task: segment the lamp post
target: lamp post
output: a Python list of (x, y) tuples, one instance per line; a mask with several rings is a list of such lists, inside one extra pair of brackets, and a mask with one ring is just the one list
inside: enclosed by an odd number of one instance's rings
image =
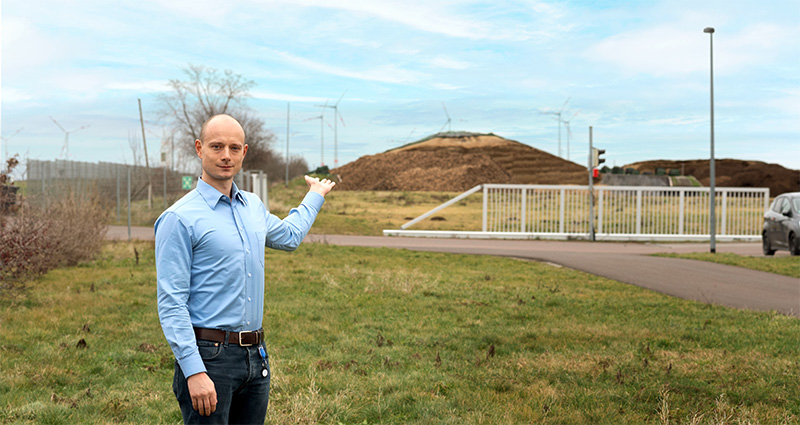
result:
[(712, 27), (706, 27), (703, 33), (708, 33), (710, 37), (710, 171), (709, 169), (710, 177), (710, 253), (716, 253), (716, 210), (715, 183), (715, 169), (714, 146), (714, 88), (713, 65), (713, 35), (716, 30)]

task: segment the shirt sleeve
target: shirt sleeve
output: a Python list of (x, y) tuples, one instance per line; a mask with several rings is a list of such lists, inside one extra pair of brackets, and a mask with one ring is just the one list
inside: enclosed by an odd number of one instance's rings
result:
[(188, 308), (190, 290), (192, 255), (192, 240), (191, 231), (175, 213), (167, 211), (155, 222), (155, 254), (157, 273), (157, 299), (159, 319), (165, 336), (183, 372), (185, 377), (207, 371), (199, 353)]
[(267, 218), (267, 231), (266, 246), (275, 249), (287, 251), (293, 251), (298, 247), (309, 231), (324, 202), (324, 197), (316, 192), (308, 192), (299, 206), (291, 210), (285, 219), (281, 220), (273, 214), (269, 214)]

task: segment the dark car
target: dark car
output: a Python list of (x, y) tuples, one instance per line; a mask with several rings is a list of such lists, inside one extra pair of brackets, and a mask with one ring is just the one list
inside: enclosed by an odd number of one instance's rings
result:
[(764, 225), (762, 233), (763, 251), (765, 255), (773, 255), (777, 249), (788, 250), (793, 255), (800, 255), (800, 192), (780, 194), (773, 202), (764, 215)]

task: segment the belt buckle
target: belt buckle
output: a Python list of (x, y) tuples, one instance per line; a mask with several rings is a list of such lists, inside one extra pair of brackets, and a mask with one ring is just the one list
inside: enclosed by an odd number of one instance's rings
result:
[[(258, 343), (243, 343), (242, 338), (242, 334), (257, 334), (257, 331), (239, 331), (238, 334), (239, 345), (244, 347), (256, 345)], [(256, 340), (258, 340), (258, 337), (256, 337)]]

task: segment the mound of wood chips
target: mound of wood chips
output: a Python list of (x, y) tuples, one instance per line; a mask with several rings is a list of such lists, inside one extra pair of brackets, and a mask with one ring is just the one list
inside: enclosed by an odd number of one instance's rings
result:
[(586, 184), (588, 176), (585, 167), (515, 141), (505, 139), (492, 134), (458, 133), (440, 133), (427, 139), (380, 154), (364, 156), (332, 171), (340, 180), (336, 188), (340, 190), (396, 190), (419, 191), (464, 191), (482, 183), (565, 184)]

